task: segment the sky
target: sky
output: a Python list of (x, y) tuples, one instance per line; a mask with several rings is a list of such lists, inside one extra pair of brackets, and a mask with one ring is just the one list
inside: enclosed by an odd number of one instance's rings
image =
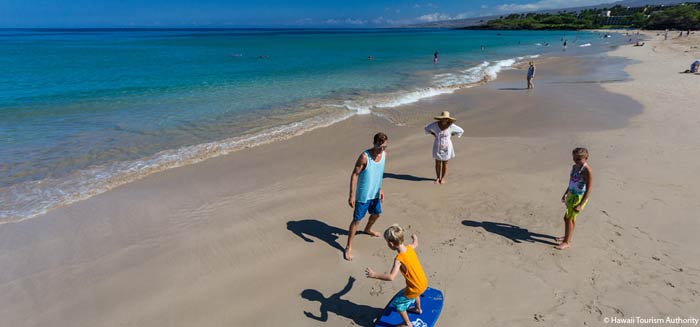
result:
[(33, 28), (136, 27), (154, 28), (179, 27), (267, 27), (362, 28), (395, 26), (444, 20), (506, 14), (510, 13), (583, 6), (613, 2), (617, 0), (431, 0), (427, 1), (397, 0), (249, 0), (65, 0), (0, 0), (0, 28)]

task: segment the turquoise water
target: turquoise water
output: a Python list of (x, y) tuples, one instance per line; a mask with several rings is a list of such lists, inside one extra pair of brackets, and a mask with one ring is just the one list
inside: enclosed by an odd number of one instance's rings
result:
[[(593, 44), (585, 51), (599, 51), (607, 44), (595, 34), (580, 32), (476, 31), (396, 29), (368, 30), (318, 30), (246, 29), (242, 30), (0, 30), (0, 215), (0, 222), (15, 221), (31, 217), (55, 206), (85, 198), (156, 171), (191, 163), (249, 146), (285, 138), (359, 114), (367, 114), (466, 87), (487, 77), (496, 78), (499, 71), (523, 60), (552, 52), (561, 53), (560, 39), (568, 38), (571, 51), (586, 43)], [(439, 62), (433, 64), (434, 50), (439, 50)]]

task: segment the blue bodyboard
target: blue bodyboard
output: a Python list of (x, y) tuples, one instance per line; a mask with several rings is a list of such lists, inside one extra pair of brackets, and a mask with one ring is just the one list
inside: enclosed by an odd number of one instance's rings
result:
[[(435, 326), (441, 312), (443, 305), (443, 295), (441, 291), (433, 288), (429, 288), (420, 296), (422, 313), (419, 315), (414, 313), (408, 312), (409, 319), (412, 323), (414, 327), (431, 327)], [(384, 327), (395, 326), (403, 323), (402, 319), (394, 306), (391, 304), (395, 298), (402, 294), (404, 290), (400, 290), (392, 299), (386, 307), (380, 317), (376, 321), (374, 327)]]

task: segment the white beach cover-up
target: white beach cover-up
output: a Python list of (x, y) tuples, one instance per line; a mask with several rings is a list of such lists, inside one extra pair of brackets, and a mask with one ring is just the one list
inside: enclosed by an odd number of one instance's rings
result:
[(435, 140), (433, 146), (433, 158), (442, 161), (446, 161), (455, 157), (455, 154), (451, 138), (453, 136), (461, 137), (464, 132), (464, 130), (455, 124), (450, 125), (447, 129), (441, 131), (437, 121), (427, 125), (424, 130), (426, 134), (435, 134)]

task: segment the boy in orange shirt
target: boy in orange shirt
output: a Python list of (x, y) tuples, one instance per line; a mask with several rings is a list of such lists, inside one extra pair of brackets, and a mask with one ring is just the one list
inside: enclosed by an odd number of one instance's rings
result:
[[(366, 268), (366, 277), (389, 281), (393, 281), (399, 270), (405, 278), (406, 284), (403, 295), (397, 297), (392, 303), (396, 308), (405, 323), (399, 326), (413, 327), (408, 317), (407, 310), (413, 313), (421, 314), (422, 310), (420, 306), (420, 296), (428, 287), (427, 279), (422, 267), (414, 250), (418, 245), (417, 235), (413, 234), (411, 235), (413, 243), (409, 245), (404, 245), (404, 231), (399, 225), (395, 224), (385, 230), (384, 237), (389, 248), (398, 252), (391, 270), (389, 273), (380, 274), (374, 271), (370, 268)], [(409, 307), (415, 303), (415, 306), (409, 310)]]

